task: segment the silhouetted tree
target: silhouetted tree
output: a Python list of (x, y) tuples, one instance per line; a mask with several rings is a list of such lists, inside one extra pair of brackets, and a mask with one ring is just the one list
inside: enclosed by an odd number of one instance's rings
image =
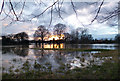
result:
[(22, 32), (17, 34), (14, 36), (15, 39), (20, 42), (21, 41), (29, 40), (27, 39), (29, 38), (27, 33), (26, 32)]
[(64, 33), (64, 40), (66, 41), (70, 41), (70, 39), (71, 35), (68, 33)]
[(81, 32), (81, 28), (78, 27), (77, 29), (73, 29), (71, 33), (71, 39), (73, 43), (77, 43), (78, 45), (79, 41)]
[(43, 43), (44, 39), (48, 34), (49, 36), (49, 31), (48, 30), (45, 26), (41, 25), (40, 25), (37, 29), (34, 34), (34, 37), (40, 37), (42, 41), (42, 46), (43, 48)]
[(92, 35), (91, 35), (87, 33), (87, 29), (82, 29), (84, 30), (81, 30), (80, 43), (92, 43), (93, 38)]
[(115, 36), (115, 40), (117, 44), (118, 42), (120, 45), (120, 34), (118, 34)]
[[(54, 28), (54, 34), (58, 35), (60, 41), (60, 37), (61, 38), (63, 33), (65, 32), (66, 26), (66, 25), (59, 23), (55, 25)], [(60, 47), (60, 42), (58, 42), (59, 44), (59, 49)]]
[(14, 44), (15, 43), (14, 39), (14, 35), (13, 34), (9, 34), (9, 35), (2, 36), (2, 43), (3, 45), (8, 44)]
[(77, 43), (75, 44), (82, 43), (92, 43), (93, 38), (92, 35), (91, 35), (87, 33), (87, 29), (79, 28), (75, 29), (73, 29), (71, 33), (71, 37), (72, 43)]
[(58, 35), (59, 39), (60, 39), (62, 35), (65, 31), (66, 27), (66, 25), (59, 23), (55, 25), (54, 28), (54, 34)]
[(3, 46), (5, 43), (6, 45), (11, 44), (28, 44), (29, 43), (28, 38), (29, 38), (27, 33), (23, 32), (16, 34), (11, 34), (3, 36), (2, 35), (2, 39), (3, 43), (2, 41)]
[(41, 25), (37, 28), (37, 29), (34, 34), (34, 37), (40, 37), (43, 43), (45, 37), (49, 34), (49, 32), (47, 28), (45, 26)]
[(74, 29), (72, 30), (70, 36), (71, 34), (71, 38), (72, 44), (75, 40), (75, 36), (76, 38), (75, 31)]

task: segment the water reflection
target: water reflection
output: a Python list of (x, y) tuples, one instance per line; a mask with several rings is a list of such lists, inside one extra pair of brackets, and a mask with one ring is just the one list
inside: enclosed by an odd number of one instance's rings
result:
[(64, 48), (65, 43), (64, 45), (63, 43), (57, 44), (48, 44), (44, 43), (43, 45), (42, 43), (38, 45), (30, 45), (33, 47), (46, 48)]
[[(104, 59), (113, 58), (114, 60), (114, 57), (110, 57), (102, 58), (94, 57), (93, 55), (97, 53), (99, 53), (99, 51), (85, 52), (74, 51), (72, 52), (68, 51), (52, 50), (47, 50), (29, 49), (37, 46), (33, 45), (25, 46), (19, 45), (17, 46), (3, 46), (2, 48), (2, 52), (3, 56), (2, 54), (3, 67), (9, 68), (9, 66), (10, 68), (13, 64), (15, 68), (20, 68), (22, 67), (24, 62), (29, 59), (29, 63), (31, 63), (31, 65), (34, 65), (35, 61), (41, 65), (45, 65), (43, 66), (48, 67), (48, 63), (49, 64), (53, 67), (50, 69), (54, 70), (57, 69), (62, 66), (60, 65), (66, 65), (64, 66), (70, 65), (70, 69), (73, 69), (77, 67), (84, 68), (93, 64), (98, 64), (100, 65), (103, 61), (104, 63)], [(92, 44), (88, 45), (76, 45), (78, 46), (67, 44), (66, 46), (63, 44), (61, 44), (60, 48), (72, 48), (76, 47), (81, 48), (95, 48), (93, 49), (97, 48), (104, 49), (102, 48), (109, 49), (116, 49), (119, 48), (115, 45), (93, 45), (95, 44), (91, 45)], [(53, 48), (53, 44), (44, 44), (44, 48)], [(56, 48), (60, 47), (56, 44), (54, 44)], [(14, 61), (14, 59), (17, 59), (17, 61)], [(33, 67), (32, 67), (33, 69), (35, 68)]]
[(26, 56), (28, 55), (29, 49), (29, 45), (18, 45), (20, 46), (8, 47), (10, 46), (6, 47), (2, 47), (2, 54), (4, 54), (9, 53), (14, 54), (25, 57)]
[(34, 45), (29, 45), (29, 48), (37, 48), (35, 47), (42, 48), (75, 48), (88, 49), (118, 49), (120, 46), (117, 44), (63, 44), (65, 43), (57, 44), (48, 44), (44, 43), (42, 46), (42, 44), (38, 45), (37, 46), (33, 44)]

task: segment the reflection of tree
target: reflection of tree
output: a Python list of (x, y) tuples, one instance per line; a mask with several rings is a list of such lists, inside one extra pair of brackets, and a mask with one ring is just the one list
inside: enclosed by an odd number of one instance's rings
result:
[(14, 48), (10, 47), (2, 47), (2, 54), (11, 53)]
[(13, 51), (14, 53), (20, 56), (23, 56), (24, 57), (28, 55), (29, 50), (29, 46), (27, 45), (23, 46), (20, 46), (16, 47)]
[(53, 65), (51, 66), (55, 68), (60, 67), (58, 66), (65, 63), (65, 56), (63, 55), (66, 55), (59, 51), (55, 51), (47, 50), (49, 51), (39, 50), (34, 50), (34, 53), (38, 60), (40, 64), (45, 64), (46, 66), (49, 62), (50, 65)]
[(87, 45), (89, 44), (83, 45), (85, 44), (78, 45), (81, 46), (78, 48), (85, 49), (92, 49), (93, 45), (91, 44)]
[(24, 57), (28, 55), (29, 47), (28, 45), (20, 45), (22, 46), (10, 47), (3, 47), (2, 50), (2, 54), (8, 53), (12, 53), (17, 55), (22, 56)]
[(34, 53), (37, 58), (45, 56), (43, 55), (46, 54), (45, 50), (43, 49), (39, 50), (34, 50)]

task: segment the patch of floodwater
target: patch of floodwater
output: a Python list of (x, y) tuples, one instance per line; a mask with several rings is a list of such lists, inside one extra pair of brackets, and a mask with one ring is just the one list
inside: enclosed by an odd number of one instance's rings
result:
[(12, 66), (14, 66), (13, 70), (22, 68), (24, 63), (25, 63), (27, 59), (28, 60), (31, 66), (30, 65), (30, 69), (35, 69), (34, 66), (35, 61), (39, 64), (45, 66), (47, 69), (48, 65), (46, 64), (50, 64), (51, 66), (51, 70), (53, 71), (57, 69), (63, 65), (63, 64), (67, 66), (68, 65), (70, 65), (70, 69), (73, 69), (77, 67), (82, 68), (84, 68), (93, 64), (97, 64), (99, 65), (103, 63), (104, 61), (104, 59), (108, 59), (108, 57), (103, 58), (103, 59), (92, 56), (94, 55), (92, 54), (101, 53), (100, 51), (83, 52), (78, 51), (70, 52), (55, 50), (42, 50), (32, 49), (26, 48), (28, 49), (22, 49), (22, 47), (20, 46), (18, 47), (11, 49), (12, 48), (7, 48), (3, 51), (5, 51), (5, 54), (2, 55), (2, 62), (3, 60), (2, 64), (4, 68), (5, 67), (6, 70), (10, 70), (8, 69)]

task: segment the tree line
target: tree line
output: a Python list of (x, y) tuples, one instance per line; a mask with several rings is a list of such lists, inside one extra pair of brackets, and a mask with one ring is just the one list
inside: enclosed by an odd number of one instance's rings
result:
[(28, 34), (25, 32), (21, 32), (16, 34), (11, 34), (2, 36), (2, 45), (6, 45), (19, 44), (29, 44), (29, 39), (28, 41), (29, 37)]
[[(87, 29), (78, 27), (78, 28), (70, 30), (72, 31), (67, 32), (67, 26), (64, 24), (59, 23), (57, 24), (53, 27), (53, 33), (50, 32), (52, 31), (48, 29), (50, 28), (43, 26), (45, 25), (42, 25), (38, 26), (37, 31), (36, 29), (33, 35), (34, 39), (35, 40), (30, 41), (29, 38), (28, 34), (26, 32), (22, 32), (15, 34), (11, 34), (3, 36), (2, 37), (2, 43), (3, 45), (18, 44), (28, 44), (32, 42), (37, 44), (37, 43), (41, 44), (40, 43), (44, 44), (42, 43), (63, 43), (78, 44), (85, 44), (100, 43), (120, 43), (120, 34), (116, 35), (114, 40), (110, 39), (111, 40), (107, 39), (103, 39), (99, 40), (97, 39), (93, 39), (92, 35), (88, 33), (88, 30)], [(58, 35), (56, 36), (60, 39), (56, 40), (54, 38), (51, 40), (46, 40), (48, 41), (44, 40), (50, 38), (51, 35)], [(64, 35), (64, 37), (61, 36)]]

